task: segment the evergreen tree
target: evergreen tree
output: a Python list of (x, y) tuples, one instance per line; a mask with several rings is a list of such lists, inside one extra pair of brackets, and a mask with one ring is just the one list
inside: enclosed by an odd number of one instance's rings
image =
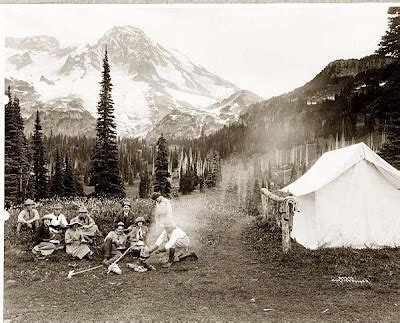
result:
[(168, 152), (166, 140), (162, 134), (157, 141), (157, 147), (155, 163), (154, 168), (155, 166), (154, 190), (156, 192), (160, 192), (164, 196), (168, 198), (171, 190), (170, 175), (168, 171)]
[(400, 169), (400, 60), (389, 66), (388, 68), (392, 69), (393, 77), (387, 81), (387, 85), (383, 91), (382, 95), (377, 100), (377, 109), (381, 110), (385, 109), (385, 115), (387, 122), (385, 129), (386, 137), (386, 143), (383, 145), (379, 154), (392, 165), (398, 169)]
[(398, 59), (400, 58), (400, 7), (389, 7), (388, 14), (390, 15), (388, 23), (388, 29), (385, 34), (382, 38), (376, 53), (383, 56), (389, 56)]
[(15, 115), (14, 113), (13, 104), (10, 87), (8, 87), (6, 93), (8, 97), (9, 101), (5, 106), (5, 172), (5, 176), (4, 180), (5, 188), (5, 200), (7, 208), (11, 203), (16, 203), (18, 191), (18, 187), (16, 169), (13, 152), (14, 144), (14, 139), (16, 135)]
[(206, 182), (205, 182), (208, 187), (214, 187), (220, 182), (222, 178), (221, 167), (221, 161), (219, 153), (216, 151), (211, 151), (208, 155), (207, 159), (210, 161), (210, 165), (211, 165), (206, 178)]
[(24, 130), (23, 120), (21, 116), (19, 101), (17, 97), (12, 98), (10, 86), (8, 87), (6, 93), (10, 101), (5, 106), (5, 179), (5, 196), (6, 204), (15, 203), (21, 203), (25, 198), (27, 194), (29, 181), (30, 165), (29, 150), (26, 138), (23, 132)]
[(65, 158), (64, 179), (63, 177), (64, 195), (66, 197), (68, 197), (75, 196), (77, 192), (76, 191), (76, 185), (75, 181), (74, 174), (68, 155), (66, 155)]
[(104, 196), (121, 197), (125, 196), (124, 187), (119, 166), (118, 149), (116, 133), (116, 125), (114, 119), (114, 111), (113, 102), (111, 94), (112, 86), (108, 58), (107, 49), (106, 47), (103, 62), (102, 80), (101, 83), (100, 98), (97, 109), (98, 115), (96, 129), (96, 141), (92, 157), (91, 178), (91, 184), (95, 186), (95, 196)]
[(147, 168), (147, 164), (146, 166), (142, 171), (140, 174), (139, 194), (139, 197), (142, 198), (148, 198), (150, 190), (150, 183), (149, 176)]
[(33, 152), (33, 156), (34, 188), (35, 199), (42, 199), (48, 197), (48, 185), (46, 164), (45, 157), (45, 148), (43, 144), (42, 137), (42, 127), (40, 121), (40, 117), (39, 112), (37, 109), (34, 128), (34, 132), (32, 140), (33, 146), (32, 148)]
[(54, 171), (52, 178), (51, 187), (51, 196), (57, 197), (61, 197), (64, 196), (64, 180), (63, 167), (59, 149), (57, 149), (55, 162)]

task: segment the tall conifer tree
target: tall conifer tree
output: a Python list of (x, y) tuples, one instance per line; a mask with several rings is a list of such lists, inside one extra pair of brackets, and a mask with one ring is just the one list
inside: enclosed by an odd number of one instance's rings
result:
[(400, 7), (390, 7), (388, 11), (389, 16), (388, 21), (388, 28), (385, 34), (382, 38), (376, 53), (383, 56), (388, 56), (399, 59), (400, 57)]
[(161, 135), (157, 141), (157, 147), (155, 163), (154, 191), (159, 192), (164, 196), (168, 198), (171, 190), (170, 177), (171, 176), (168, 170), (168, 151), (166, 139)]
[(140, 176), (139, 193), (139, 197), (142, 198), (146, 198), (149, 196), (150, 188), (150, 181), (148, 172), (147, 167), (147, 163), (142, 171), (141, 170)]
[(46, 198), (48, 195), (48, 185), (46, 164), (45, 157), (45, 148), (43, 144), (43, 140), (42, 127), (40, 121), (40, 117), (39, 112), (37, 109), (34, 128), (34, 132), (32, 140), (33, 148), (32, 146), (33, 153), (33, 157), (34, 187), (34, 192), (35, 198), (40, 199)]
[(91, 182), (95, 187), (95, 194), (98, 196), (121, 197), (125, 195), (123, 182), (121, 176), (119, 165), (118, 151), (116, 131), (116, 125), (114, 119), (114, 111), (113, 102), (111, 94), (112, 87), (107, 49), (106, 47), (103, 62), (102, 80), (100, 83), (101, 87), (100, 94), (100, 98), (97, 109), (98, 115), (96, 129), (96, 141), (94, 151), (92, 157), (91, 178)]
[(390, 163), (397, 168), (400, 169), (400, 7), (391, 7), (388, 12), (390, 16), (388, 29), (383, 37), (378, 49), (377, 53), (381, 55), (393, 57), (395, 62), (387, 66), (386, 71), (389, 76), (385, 86), (382, 91), (381, 95), (377, 99), (375, 109), (385, 111), (385, 115), (387, 122), (385, 131), (386, 133), (386, 143), (381, 147), (380, 155)]
[(13, 106), (13, 102), (10, 87), (8, 87), (6, 93), (8, 97), (9, 101), (5, 106), (5, 170), (4, 168), (5, 174), (4, 182), (5, 186), (5, 197), (6, 205), (16, 202), (18, 192), (17, 177), (16, 170), (16, 166), (14, 158), (14, 141), (16, 134), (15, 116)]
[(10, 86), (5, 93), (9, 97), (9, 101), (5, 106), (5, 198), (7, 204), (14, 203), (21, 203), (27, 195), (30, 169), (30, 156), (26, 138), (24, 134), (24, 127), (23, 120), (21, 116), (19, 101), (17, 97), (12, 98)]
[(76, 188), (73, 170), (68, 155), (67, 156), (66, 154), (65, 159), (64, 177), (63, 179), (64, 193), (65, 197), (71, 197), (76, 195)]
[(57, 149), (56, 156), (54, 171), (51, 184), (51, 195), (54, 196), (60, 197), (64, 196), (64, 178), (62, 160), (60, 154), (59, 149)]

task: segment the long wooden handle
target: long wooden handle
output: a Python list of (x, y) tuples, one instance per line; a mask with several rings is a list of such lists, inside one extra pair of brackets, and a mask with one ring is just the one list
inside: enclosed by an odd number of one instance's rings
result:
[[(130, 246), (119, 258), (112, 263), (109, 267), (110, 268), (112, 268), (112, 266), (116, 264), (119, 260), (121, 260), (131, 248)], [(109, 268), (108, 273), (110, 272), (110, 270)]]
[(99, 266), (94, 267), (83, 270), (78, 272), (75, 272), (71, 275), (74, 275), (85, 272), (93, 270), (98, 268), (103, 267), (103, 265), (99, 265)]

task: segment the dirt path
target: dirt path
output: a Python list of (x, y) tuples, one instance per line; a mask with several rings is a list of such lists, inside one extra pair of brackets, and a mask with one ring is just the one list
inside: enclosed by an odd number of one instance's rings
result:
[[(187, 320), (201, 319), (254, 321), (259, 320), (300, 320), (305, 321), (328, 320), (366, 320), (370, 319), (395, 320), (399, 318), (399, 312), (393, 306), (394, 300), (382, 295), (377, 299), (377, 295), (370, 291), (363, 290), (349, 293), (345, 290), (332, 290), (323, 287), (321, 280), (312, 280), (302, 276), (300, 268), (293, 268), (291, 274), (276, 272), (273, 264), (261, 260), (251, 246), (243, 237), (243, 231), (252, 220), (242, 214), (225, 208), (215, 193), (197, 194), (186, 196), (174, 201), (174, 212), (178, 217), (177, 222), (190, 234), (200, 258), (199, 262), (189, 261), (176, 264), (169, 271), (160, 269), (155, 272), (139, 274), (130, 270), (122, 263), (122, 275), (107, 275), (100, 270), (74, 277), (70, 280), (65, 279), (69, 269), (66, 263), (42, 262), (37, 264), (27, 263), (26, 266), (36, 266), (44, 277), (33, 281), (19, 280), (11, 284), (6, 283), (5, 296), (5, 319), (39, 321), (52, 319), (65, 320), (124, 320), (141, 319), (168, 320), (172, 319)], [(82, 261), (79, 268), (87, 268), (91, 263)], [(160, 268), (160, 259), (154, 259), (155, 267)], [(23, 268), (22, 266), (13, 268), (6, 268), (6, 272)]]

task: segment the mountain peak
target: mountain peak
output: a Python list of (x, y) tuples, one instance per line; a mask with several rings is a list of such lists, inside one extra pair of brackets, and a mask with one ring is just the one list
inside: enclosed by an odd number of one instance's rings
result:
[(7, 37), (5, 39), (5, 46), (9, 48), (24, 50), (49, 51), (49, 52), (56, 51), (59, 47), (59, 42), (55, 37), (46, 35), (40, 35), (38, 36), (34, 36), (21, 38)]

